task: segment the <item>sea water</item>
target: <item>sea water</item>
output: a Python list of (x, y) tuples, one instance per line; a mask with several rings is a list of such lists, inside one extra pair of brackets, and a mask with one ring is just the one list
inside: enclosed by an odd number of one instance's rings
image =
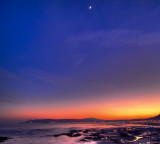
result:
[(70, 137), (63, 135), (65, 136), (56, 137), (52, 136), (55, 134), (59, 134), (68, 132), (71, 130), (77, 130), (91, 128), (109, 128), (125, 126), (126, 125), (118, 125), (120, 126), (101, 124), (19, 124), (15, 125), (0, 125), (0, 137), (7, 137), (12, 138), (2, 143), (5, 144), (96, 144), (96, 142), (82, 142), (78, 141), (84, 136), (76, 137)]

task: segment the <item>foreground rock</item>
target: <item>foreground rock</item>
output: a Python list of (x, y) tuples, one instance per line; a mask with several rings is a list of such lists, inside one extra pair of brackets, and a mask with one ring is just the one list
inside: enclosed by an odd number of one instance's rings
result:
[(64, 135), (68, 136), (69, 137), (78, 137), (82, 135), (83, 134), (78, 133), (81, 131), (79, 130), (73, 130), (68, 133), (56, 134), (58, 135), (53, 135), (54, 137), (58, 137)]
[(8, 137), (0, 137), (0, 142), (3, 142), (9, 139)]

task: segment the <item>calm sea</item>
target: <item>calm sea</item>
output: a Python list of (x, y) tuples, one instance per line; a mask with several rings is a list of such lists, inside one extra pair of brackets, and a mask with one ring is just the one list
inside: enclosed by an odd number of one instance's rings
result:
[[(79, 129), (96, 128), (105, 128), (120, 127), (118, 126), (102, 124), (19, 124), (17, 125), (0, 125), (0, 137), (8, 137), (12, 138), (7, 141), (3, 142), (3, 144), (85, 144), (96, 144), (96, 142), (79, 142), (79, 139), (83, 138), (81, 137), (66, 137), (68, 136), (53, 137), (54, 134), (58, 134), (61, 133), (68, 132), (71, 130)], [(122, 126), (126, 126), (124, 125), (119, 125)]]

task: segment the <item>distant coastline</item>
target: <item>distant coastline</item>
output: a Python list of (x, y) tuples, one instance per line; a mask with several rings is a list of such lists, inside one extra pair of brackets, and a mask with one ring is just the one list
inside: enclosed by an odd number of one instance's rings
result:
[(139, 124), (154, 125), (160, 125), (160, 115), (154, 117), (143, 119), (133, 119), (127, 120), (129, 119), (125, 120), (106, 120), (93, 118), (77, 119), (41, 119), (29, 120), (23, 123), (35, 124), (33, 123), (70, 123), (75, 124), (73, 123), (78, 124), (96, 124), (97, 123), (101, 124), (99, 123), (105, 124), (103, 123), (112, 124), (124, 123), (129, 124)]

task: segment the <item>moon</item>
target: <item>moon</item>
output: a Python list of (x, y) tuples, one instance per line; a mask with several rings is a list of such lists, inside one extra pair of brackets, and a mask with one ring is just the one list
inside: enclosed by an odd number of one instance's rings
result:
[(93, 9), (92, 8), (91, 4), (89, 7), (89, 10)]

